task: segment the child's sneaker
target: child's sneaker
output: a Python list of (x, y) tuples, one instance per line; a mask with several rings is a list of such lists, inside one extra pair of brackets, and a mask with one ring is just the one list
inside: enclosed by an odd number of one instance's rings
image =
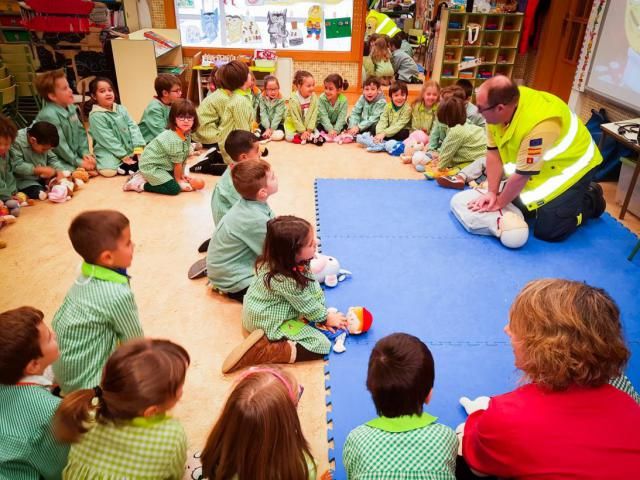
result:
[(139, 193), (144, 191), (144, 186), (146, 182), (143, 176), (140, 172), (136, 172), (123, 186), (123, 191), (134, 191)]
[(463, 190), (465, 186), (465, 181), (461, 174), (457, 174), (459, 175), (443, 176), (436, 178), (437, 183), (442, 187), (447, 188), (454, 189)]

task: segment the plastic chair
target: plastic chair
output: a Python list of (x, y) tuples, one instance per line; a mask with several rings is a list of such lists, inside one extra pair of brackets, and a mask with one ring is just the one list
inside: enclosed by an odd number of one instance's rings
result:
[(13, 119), (17, 126), (21, 128), (28, 126), (28, 122), (26, 120), (18, 110), (18, 105), (17, 88), (15, 84), (7, 88), (0, 89), (0, 103), (2, 106), (2, 113)]
[(74, 103), (80, 107), (80, 111), (84, 121), (85, 120), (84, 115), (84, 109), (87, 98), (90, 98), (89, 89), (89, 85), (97, 76), (88, 76), (90, 77), (85, 77), (77, 81), (76, 85), (76, 89), (78, 92), (78, 94), (74, 94)]

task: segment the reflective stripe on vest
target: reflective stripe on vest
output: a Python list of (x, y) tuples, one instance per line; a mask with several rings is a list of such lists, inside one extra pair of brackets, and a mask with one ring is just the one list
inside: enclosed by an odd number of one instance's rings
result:
[[(571, 180), (573, 176), (588, 165), (594, 154), (595, 148), (595, 144), (591, 141), (585, 154), (576, 162), (568, 167), (560, 174), (550, 178), (544, 183), (540, 185), (535, 189), (521, 193), (520, 196), (521, 201), (526, 205), (539, 201), (552, 193), (566, 182)], [(551, 160), (567, 151), (575, 140), (578, 132), (579, 120), (576, 114), (571, 112), (570, 126), (566, 134), (558, 144), (546, 151), (543, 155), (542, 160), (547, 161)], [(516, 172), (516, 165), (513, 161), (503, 165), (504, 173), (509, 176)]]
[[(383, 20), (383, 21), (376, 29), (376, 33), (382, 33), (384, 28), (386, 24), (392, 21), (389, 17), (388, 17)], [(394, 23), (394, 27), (386, 34), (390, 37), (393, 37), (394, 35), (400, 31), (400, 30)]]
[(560, 187), (566, 182), (570, 181), (578, 172), (586, 167), (594, 156), (595, 150), (595, 144), (592, 140), (585, 154), (576, 162), (568, 167), (560, 174), (549, 179), (544, 183), (538, 186), (536, 189), (521, 193), (520, 198), (525, 205), (529, 205), (542, 199), (549, 195)]

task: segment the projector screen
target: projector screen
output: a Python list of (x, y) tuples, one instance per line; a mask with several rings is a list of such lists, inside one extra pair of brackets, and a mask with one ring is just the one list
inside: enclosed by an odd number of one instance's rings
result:
[(598, 43), (596, 47), (586, 88), (611, 100), (627, 108), (640, 112), (640, 0), (610, 0), (605, 15), (599, 34)]

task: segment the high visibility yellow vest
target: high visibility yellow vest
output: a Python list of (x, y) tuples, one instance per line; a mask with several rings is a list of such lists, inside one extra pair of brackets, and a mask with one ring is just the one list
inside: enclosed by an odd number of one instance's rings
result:
[(602, 162), (602, 157), (589, 132), (576, 114), (572, 112), (564, 101), (549, 93), (535, 90), (525, 87), (519, 87), (520, 95), (518, 106), (513, 118), (506, 130), (502, 131), (499, 125), (491, 125), (487, 126), (494, 139), (504, 165), (504, 172), (508, 176), (515, 172), (518, 153), (523, 140), (537, 124), (543, 121), (556, 118), (561, 122), (560, 136), (553, 146), (542, 155), (543, 166), (537, 175), (531, 175), (520, 195), (520, 199), (530, 211), (537, 209), (560, 195), (576, 183), (589, 171)]
[(385, 34), (391, 38), (401, 31), (400, 30), (392, 19), (386, 15), (375, 10), (370, 10), (366, 18), (366, 24), (368, 28), (372, 23), (375, 23), (375, 32), (367, 32), (370, 33)]

